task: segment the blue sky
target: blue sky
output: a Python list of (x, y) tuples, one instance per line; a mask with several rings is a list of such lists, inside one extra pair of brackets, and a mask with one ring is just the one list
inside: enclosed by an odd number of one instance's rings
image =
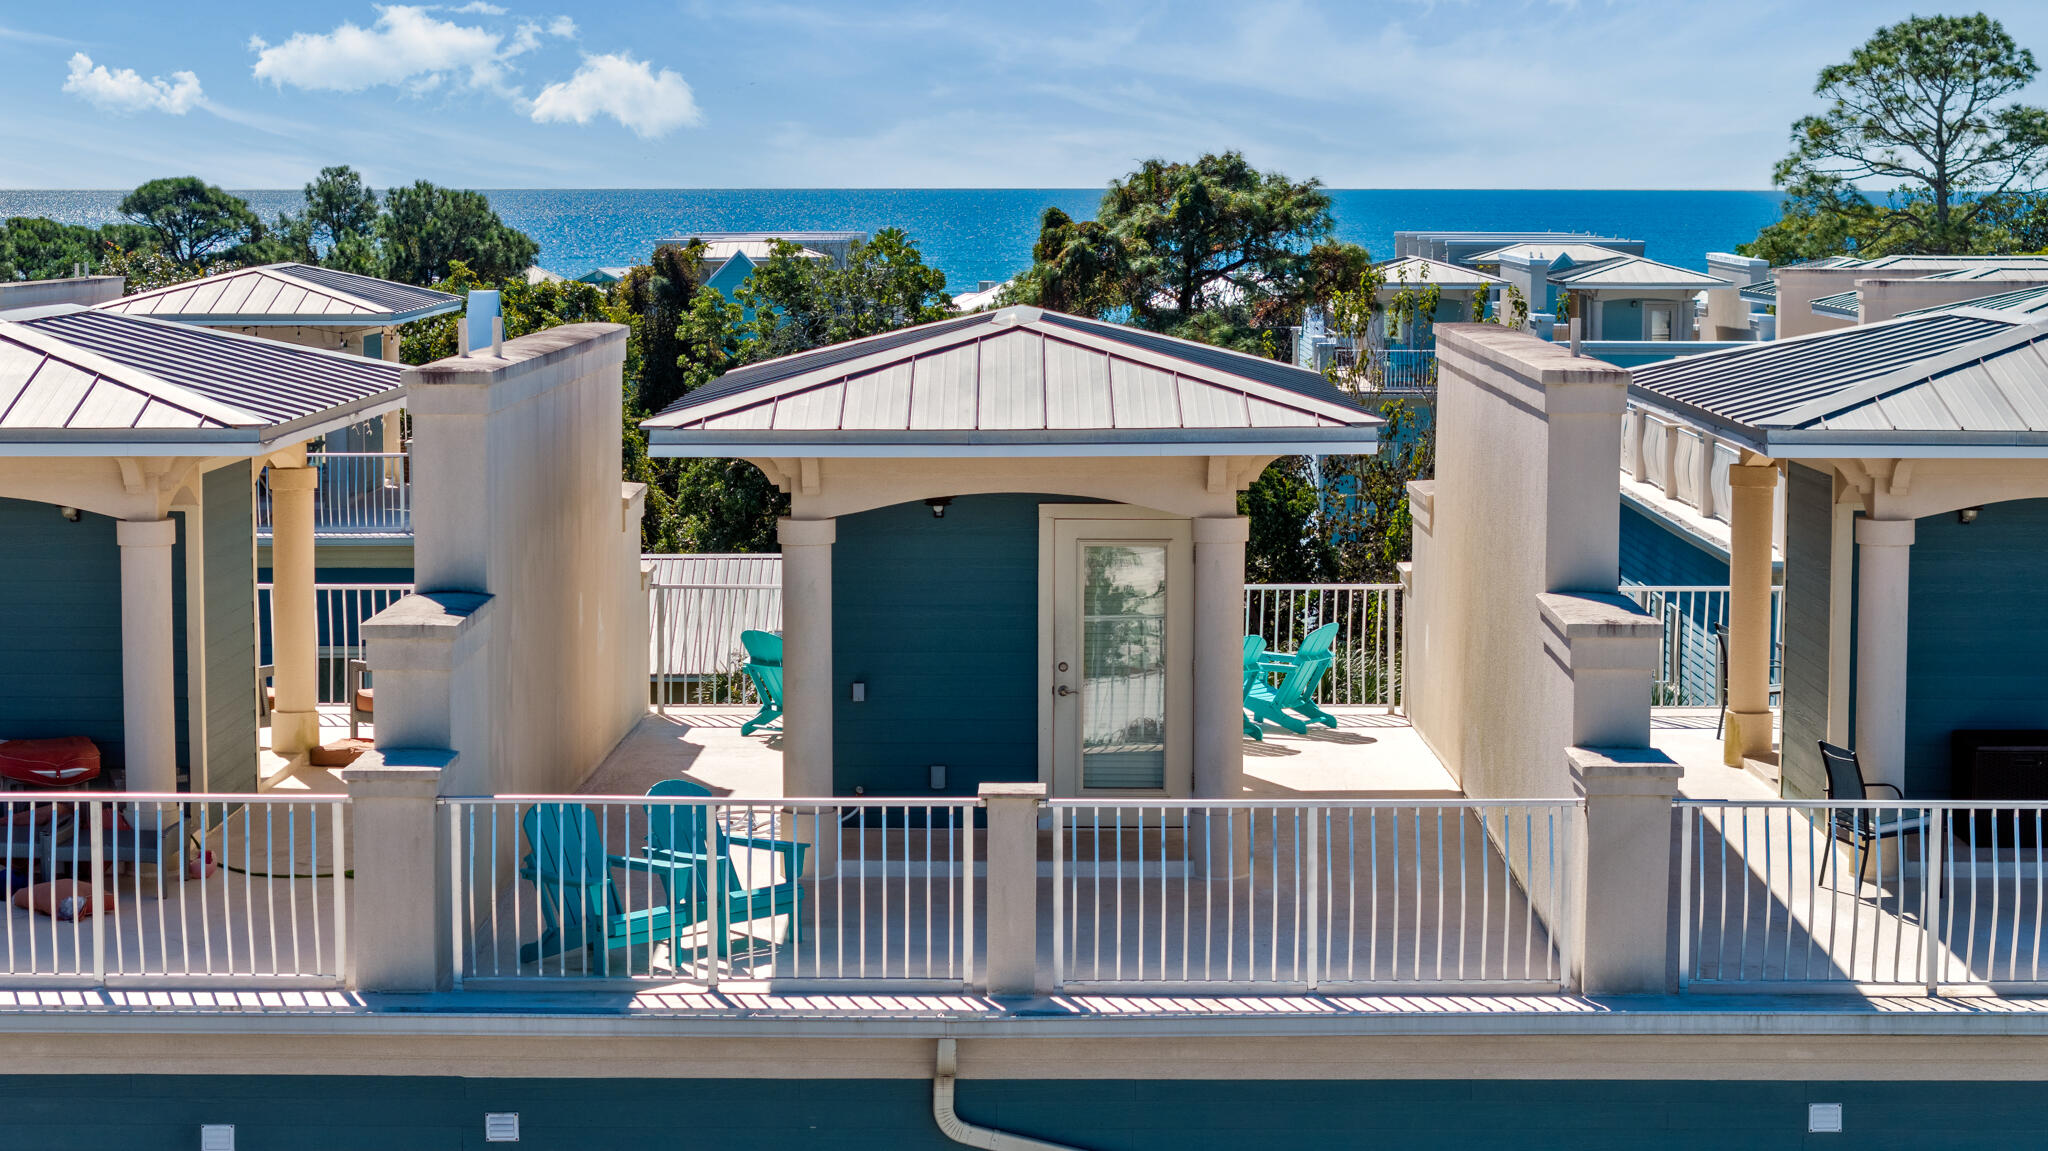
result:
[[(1764, 188), (1793, 118), (1813, 108), (1812, 77), (1873, 31), (1925, 3), (1427, 0), (1095, 4), (1045, 0), (1022, 4), (866, 3), (484, 0), (439, 4), (3, 0), (0, 20), (0, 188), (124, 188), (158, 175), (190, 173), (233, 187), (297, 187), (325, 164), (352, 163), (379, 186), (421, 178), (471, 187), (1095, 187), (1146, 157), (1239, 147), (1260, 165), (1349, 187)], [(2048, 60), (2048, 3), (1985, 3), (2018, 39)], [(2048, 82), (2029, 95), (2048, 104)]]

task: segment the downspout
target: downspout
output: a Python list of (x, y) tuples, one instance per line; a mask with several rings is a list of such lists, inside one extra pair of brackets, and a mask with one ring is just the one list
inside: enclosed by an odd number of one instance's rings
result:
[(944, 1135), (956, 1143), (992, 1151), (1081, 1151), (1071, 1146), (1047, 1142), (968, 1123), (958, 1117), (954, 1109), (954, 1089), (957, 1072), (957, 1045), (955, 1039), (944, 1038), (937, 1040), (937, 1054), (933, 1085), (933, 1111), (935, 1122)]

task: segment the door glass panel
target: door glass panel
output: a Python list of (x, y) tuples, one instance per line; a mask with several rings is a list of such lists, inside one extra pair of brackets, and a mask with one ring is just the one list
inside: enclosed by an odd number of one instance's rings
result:
[(1161, 544), (1081, 544), (1083, 576), (1081, 735), (1082, 751), (1081, 783), (1084, 788), (1160, 789), (1164, 787), (1166, 710), (1166, 590), (1167, 548)]
[(1674, 311), (1668, 306), (1653, 306), (1645, 310), (1648, 319), (1646, 338), (1653, 341), (1668, 341), (1673, 339), (1673, 331)]

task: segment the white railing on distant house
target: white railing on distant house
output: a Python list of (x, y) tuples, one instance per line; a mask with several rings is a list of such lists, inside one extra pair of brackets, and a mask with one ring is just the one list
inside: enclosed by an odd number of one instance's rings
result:
[[(841, 985), (868, 983), (962, 989), (975, 981), (977, 934), (977, 799), (719, 799), (684, 797), (501, 797), (443, 799), (450, 823), (451, 933), (456, 986), (490, 980), (681, 979), (714, 986), (724, 978)], [(584, 917), (586, 908), (609, 908), (599, 923)], [(584, 946), (601, 936), (611, 946)]]
[(1381, 390), (1391, 392), (1435, 392), (1437, 384), (1437, 363), (1436, 352), (1433, 348), (1392, 348), (1375, 353), (1376, 369)]
[(1339, 626), (1332, 648), (1333, 662), (1317, 689), (1317, 701), (1324, 704), (1377, 706), (1395, 709), (1403, 703), (1401, 674), (1403, 623), (1400, 584), (1268, 584), (1245, 586), (1244, 634), (1264, 637), (1269, 651), (1294, 651), (1315, 628), (1335, 621)]
[(336, 987), (347, 977), (347, 900), (342, 889), (345, 796), (296, 794), (0, 793), (7, 824), (0, 832), (11, 886), (46, 894), (41, 907), (8, 918), (5, 978), (15, 982), (176, 983), (252, 980)]
[[(307, 463), (317, 471), (317, 484), (314, 496), (314, 523), (316, 535), (408, 536), (412, 534), (409, 458), (404, 452), (308, 452)], [(270, 491), (266, 483), (259, 481), (257, 488), (257, 533), (269, 536), (273, 523)]]
[[(1703, 707), (1719, 705), (1721, 669), (1716, 632), (1728, 625), (1729, 588), (1725, 586), (1658, 586), (1625, 584), (1619, 591), (1662, 622), (1659, 663), (1654, 684), (1654, 702), (1660, 706)], [(1781, 683), (1784, 617), (1782, 584), (1771, 588), (1770, 688), (1775, 695)]]
[[(347, 661), (364, 657), (361, 624), (413, 590), (412, 583), (315, 583), (319, 644), (318, 703), (347, 703)], [(260, 662), (267, 665), (274, 661), (274, 625), (271, 583), (258, 584), (257, 616), (260, 641)]]
[(1985, 803), (1895, 800), (1738, 802), (1681, 800), (1679, 931), (1680, 987), (1695, 990), (1841, 990), (1848, 987), (1905, 986), (1933, 993), (1948, 987), (2037, 989), (2048, 983), (2041, 952), (2044, 904), (2048, 904), (2048, 803)]
[(1551, 917), (1567, 904), (1569, 844), (1578, 805), (1571, 801), (1534, 802), (1309, 800), (1233, 801), (1051, 800), (1054, 987), (1340, 987), (1348, 984), (1564, 989), (1572, 980), (1565, 929)]

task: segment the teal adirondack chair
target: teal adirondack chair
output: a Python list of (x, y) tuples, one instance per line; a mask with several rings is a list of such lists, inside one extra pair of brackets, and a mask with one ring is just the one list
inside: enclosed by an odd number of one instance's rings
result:
[[(804, 892), (799, 882), (809, 845), (801, 842), (734, 836), (715, 826), (716, 848), (711, 866), (705, 866), (705, 820), (713, 810), (704, 806), (649, 805), (646, 809), (649, 829), (645, 857), (653, 864), (689, 871), (688, 887), (672, 888), (679, 935), (703, 927), (710, 946), (720, 958), (731, 954), (734, 935), (756, 941), (759, 937), (733, 930), (786, 913), (790, 918), (789, 944), (800, 942)], [(672, 779), (658, 782), (646, 793), (651, 797), (707, 797), (709, 790), (688, 780)], [(734, 850), (768, 853), (768, 858), (753, 857), (750, 862), (735, 862)], [(687, 954), (703, 954), (702, 945)]]
[[(1243, 690), (1247, 700), (1255, 684), (1263, 680), (1262, 658), (1266, 642), (1262, 636), (1246, 635), (1243, 642)], [(1263, 727), (1246, 715), (1242, 719), (1244, 735), (1263, 743)]]
[(520, 959), (523, 964), (574, 951), (593, 950), (592, 966), (599, 975), (609, 975), (610, 952), (618, 948), (670, 939), (677, 928), (674, 908), (658, 905), (627, 912), (613, 878), (614, 869), (646, 871), (661, 876), (670, 892), (691, 890), (695, 865), (687, 860), (638, 859), (607, 854), (597, 817), (582, 804), (536, 804), (521, 819), (528, 850), (518, 874), (539, 888), (543, 931), (538, 940), (521, 944)]
[(1338, 626), (1334, 621), (1314, 629), (1303, 640), (1299, 649), (1292, 653), (1265, 653), (1260, 664), (1262, 672), (1281, 672), (1280, 682), (1274, 686), (1261, 674), (1251, 682), (1246, 692), (1245, 707), (1258, 721), (1270, 722), (1299, 734), (1305, 734), (1310, 723), (1319, 723), (1332, 728), (1339, 726), (1335, 718), (1315, 704), (1313, 694), (1334, 659), (1331, 649)]
[(749, 658), (742, 667), (755, 686), (761, 705), (756, 714), (741, 726), (742, 735), (748, 735), (779, 720), (783, 713), (783, 640), (778, 634), (749, 629), (742, 633), (741, 640)]

